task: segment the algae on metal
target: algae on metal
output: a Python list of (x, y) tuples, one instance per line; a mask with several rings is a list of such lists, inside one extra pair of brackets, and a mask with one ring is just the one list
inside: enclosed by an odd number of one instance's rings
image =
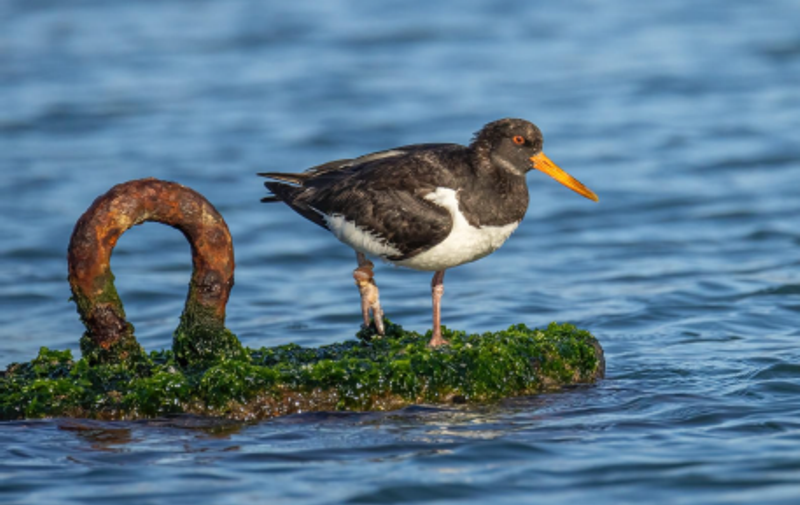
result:
[(451, 345), (433, 349), (426, 346), (428, 338), (387, 321), (387, 336), (369, 341), (370, 331), (360, 331), (359, 339), (308, 349), (293, 344), (259, 349), (229, 348), (233, 352), (185, 364), (173, 351), (152, 352), (135, 366), (124, 363), (91, 363), (85, 358), (74, 360), (70, 352), (42, 348), (37, 358), (28, 363), (12, 364), (0, 378), (0, 419), (55, 417), (78, 417), (108, 419), (134, 419), (186, 413), (251, 420), (308, 411), (333, 410), (390, 410), (417, 403), (458, 403), (491, 401), (511, 396), (532, 394), (578, 383), (591, 383), (604, 375), (603, 351), (592, 334), (568, 324), (552, 324), (542, 331), (517, 324), (504, 331), (474, 335), (444, 329), (444, 335)]
[(249, 360), (248, 354), (235, 335), (225, 327), (224, 322), (214, 310), (199, 303), (195, 300), (193, 294), (198, 290), (190, 283), (189, 295), (178, 326), (173, 335), (173, 350), (177, 361), (182, 365), (191, 365), (200, 366), (222, 360)]
[[(100, 295), (92, 299), (80, 289), (75, 289), (71, 298), (75, 303), (81, 320), (87, 330), (80, 339), (80, 348), (83, 355), (91, 363), (125, 363), (134, 366), (145, 358), (145, 352), (136, 340), (133, 325), (127, 321), (123, 305), (114, 285), (114, 275), (109, 269), (102, 278), (103, 286), (99, 290)], [(104, 335), (93, 335), (92, 331), (97, 331), (98, 327), (111, 328), (113, 332), (121, 336), (114, 339), (108, 338)], [(106, 345), (98, 345), (98, 340)]]

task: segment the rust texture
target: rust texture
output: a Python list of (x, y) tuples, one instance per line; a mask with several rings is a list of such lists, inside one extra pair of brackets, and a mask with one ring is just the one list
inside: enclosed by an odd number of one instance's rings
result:
[(132, 326), (127, 323), (122, 305), (114, 287), (110, 263), (111, 254), (120, 236), (131, 227), (149, 221), (159, 222), (179, 229), (190, 242), (193, 262), (193, 271), (184, 314), (199, 312), (207, 315), (203, 321), (224, 329), (225, 309), (233, 283), (234, 261), (232, 242), (228, 228), (221, 215), (202, 195), (177, 183), (148, 178), (119, 184), (97, 199), (77, 222), (70, 241), (68, 256), (70, 286), (82, 320), (86, 326), (88, 340), (99, 349), (107, 350), (127, 337), (132, 338)]

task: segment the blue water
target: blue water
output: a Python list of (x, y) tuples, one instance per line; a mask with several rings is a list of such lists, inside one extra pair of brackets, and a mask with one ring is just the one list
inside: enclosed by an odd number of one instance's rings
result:
[[(521, 227), (501, 250), (484, 260), (448, 271), (442, 317), (446, 325), (475, 332), (561, 321), (590, 329), (607, 349), (607, 378), (595, 386), (459, 409), (421, 406), (390, 413), (298, 415), (245, 426), (190, 417), (131, 423), (52, 420), (0, 424), (0, 502), (5, 503), (463, 503), (800, 503), (800, 3), (795, 1), (523, 2), (460, 1), (322, 2), (195, 1), (1, 0), (0, 19), (0, 366), (31, 359), (40, 345), (76, 350), (82, 328), (68, 297), (65, 250), (73, 224), (94, 198), (118, 182), (150, 176), (177, 181), (203, 192), (225, 216), (233, 234), (238, 265), (227, 324), (248, 346), (331, 343), (352, 337), (359, 324), (358, 294), (352, 284), (353, 252), (282, 206), (258, 203), (264, 192), (256, 171), (297, 169), (411, 142), (466, 142), (486, 121), (508, 116), (528, 118), (542, 127), (547, 155), (599, 194), (599, 205), (579, 197), (540, 174), (530, 174), (531, 206)], [(190, 271), (189, 247), (177, 231), (150, 223), (123, 235), (112, 262), (129, 316), (147, 350), (167, 347), (182, 307)], [(429, 275), (383, 266), (376, 271), (387, 315), (410, 329), (425, 331), (430, 325)]]

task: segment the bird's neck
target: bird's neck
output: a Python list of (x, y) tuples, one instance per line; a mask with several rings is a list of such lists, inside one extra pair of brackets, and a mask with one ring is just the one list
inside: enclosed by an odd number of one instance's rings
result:
[(472, 162), (474, 177), (470, 178), (470, 183), (459, 195), (459, 204), (472, 226), (502, 226), (522, 220), (527, 209), (529, 198), (526, 177), (491, 162), (488, 156), (473, 153)]

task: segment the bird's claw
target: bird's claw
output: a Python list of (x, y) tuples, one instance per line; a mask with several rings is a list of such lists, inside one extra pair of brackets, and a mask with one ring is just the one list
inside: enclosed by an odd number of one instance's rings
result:
[(446, 340), (442, 337), (441, 332), (434, 332), (433, 336), (427, 345), (431, 348), (436, 348), (443, 345), (448, 345), (449, 341)]
[(369, 266), (361, 266), (354, 271), (353, 276), (361, 296), (361, 307), (363, 320), (365, 326), (369, 327), (370, 323), (370, 312), (372, 312), (372, 318), (377, 332), (380, 336), (385, 334), (385, 328), (383, 322), (383, 312), (380, 305), (378, 288), (374, 280), (374, 276), (372, 270)]

